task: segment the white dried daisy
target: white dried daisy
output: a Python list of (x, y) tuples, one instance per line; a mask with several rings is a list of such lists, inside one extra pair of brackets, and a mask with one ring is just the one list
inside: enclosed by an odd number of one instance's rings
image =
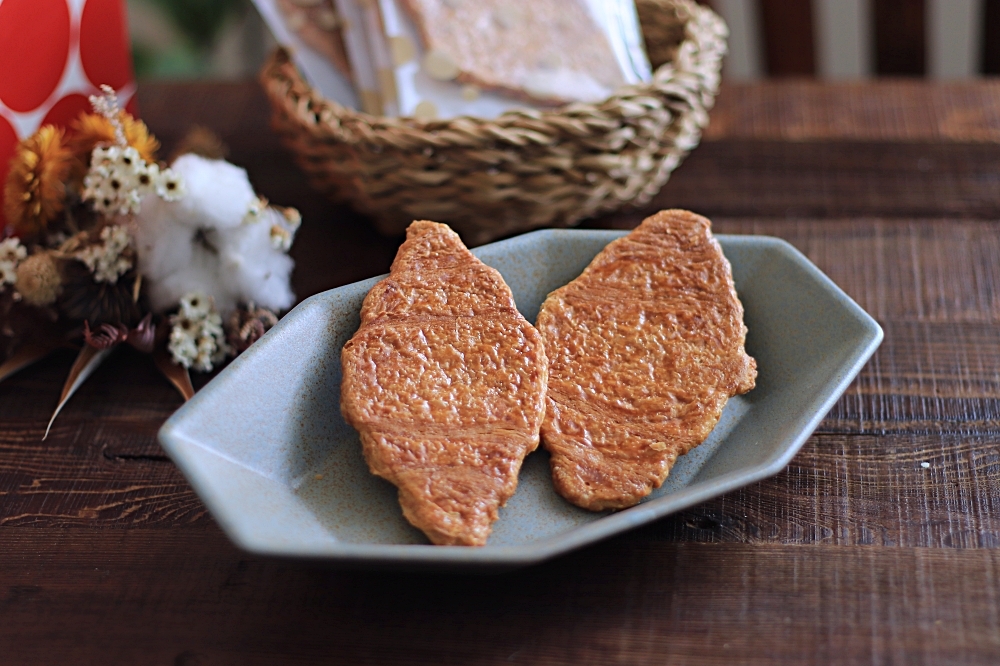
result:
[(86, 265), (93, 274), (96, 282), (116, 283), (119, 277), (132, 268), (133, 264), (131, 259), (125, 254), (130, 245), (131, 240), (128, 230), (122, 225), (109, 225), (102, 229), (100, 235), (101, 242), (86, 246), (77, 252), (75, 257)]
[(197, 344), (199, 328), (195, 322), (178, 316), (170, 317), (171, 329), (168, 346), (173, 362), (188, 368), (192, 366), (197, 356)]
[(184, 182), (180, 175), (169, 169), (158, 170), (154, 181), (156, 194), (162, 199), (166, 201), (173, 202), (182, 198), (185, 194)]
[(150, 188), (155, 189), (162, 175), (158, 164), (143, 161), (135, 166), (135, 177), (141, 192), (148, 193)]
[(90, 165), (84, 179), (83, 199), (92, 203), (95, 210), (106, 215), (129, 215), (139, 213), (142, 199), (153, 192), (167, 201), (174, 201), (183, 196), (184, 189), (181, 177), (167, 169), (161, 170), (157, 164), (146, 162), (135, 147), (128, 144), (120, 115), (117, 97), (113, 89), (106, 85), (101, 87), (103, 93), (89, 98), (94, 110), (108, 120), (115, 130), (115, 143), (111, 145), (98, 145), (92, 150)]
[(91, 165), (84, 179), (83, 199), (90, 202), (98, 212), (108, 215), (126, 215), (139, 213), (143, 198), (153, 193), (166, 200), (174, 201), (183, 196), (183, 184), (180, 177), (168, 169), (161, 170), (157, 165), (145, 162), (134, 147), (113, 145), (94, 147), (91, 158)]
[(192, 293), (184, 295), (180, 300), (180, 306), (179, 315), (192, 319), (199, 320), (206, 318), (213, 310), (213, 305), (211, 299), (202, 293)]
[(13, 285), (17, 279), (17, 275), (16, 271), (18, 264), (27, 257), (27, 251), (17, 238), (8, 238), (0, 242), (0, 291), (3, 291), (6, 285)]
[(193, 293), (182, 296), (180, 312), (170, 317), (171, 329), (168, 345), (173, 361), (185, 367), (205, 372), (211, 371), (216, 364), (224, 360), (230, 351), (226, 342), (221, 317), (212, 305), (210, 297), (202, 293)]

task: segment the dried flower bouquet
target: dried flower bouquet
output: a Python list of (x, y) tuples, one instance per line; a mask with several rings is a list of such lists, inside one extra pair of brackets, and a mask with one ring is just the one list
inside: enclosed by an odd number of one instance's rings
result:
[(193, 131), (185, 151), (168, 166), (157, 161), (158, 142), (144, 124), (119, 108), (113, 89), (104, 87), (104, 94), (90, 98), (95, 112), (82, 114), (67, 131), (47, 124), (18, 145), (4, 188), (7, 225), (0, 235), (0, 381), (60, 347), (78, 342), (82, 345), (54, 413), (53, 420), (76, 389), (113, 350), (124, 343), (151, 354), (157, 366), (187, 399), (193, 392), (188, 370), (209, 372), (228, 357), (242, 352), (277, 322), (277, 315), (295, 302), (289, 279), (294, 264), (288, 254), (301, 218), (295, 209), (272, 206), (254, 191), (244, 170), (220, 159), (220, 141), (203, 130)]

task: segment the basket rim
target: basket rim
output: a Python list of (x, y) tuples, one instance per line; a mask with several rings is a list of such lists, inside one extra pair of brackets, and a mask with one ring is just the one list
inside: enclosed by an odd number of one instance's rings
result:
[(349, 143), (364, 143), (374, 147), (411, 147), (417, 144), (439, 146), (455, 145), (469, 148), (499, 142), (517, 145), (536, 143), (552, 144), (552, 126), (565, 129), (569, 134), (588, 135), (600, 127), (610, 130), (620, 125), (623, 118), (640, 116), (649, 109), (666, 105), (708, 109), (713, 105), (719, 82), (719, 63), (726, 52), (727, 25), (711, 9), (690, 0), (651, 0), (655, 4), (678, 11), (684, 23), (685, 36), (678, 46), (675, 59), (656, 68), (650, 81), (621, 87), (601, 102), (574, 102), (556, 107), (540, 109), (511, 109), (492, 119), (464, 115), (446, 119), (422, 120), (411, 117), (378, 116), (349, 108), (326, 98), (307, 82), (295, 64), (288, 48), (278, 45), (261, 68), (259, 78), (277, 113), (280, 109), (317, 135)]

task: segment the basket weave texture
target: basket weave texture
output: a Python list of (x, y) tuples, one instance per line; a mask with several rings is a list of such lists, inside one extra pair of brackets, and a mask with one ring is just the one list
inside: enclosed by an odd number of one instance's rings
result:
[(334, 199), (370, 216), (383, 234), (400, 234), (414, 218), (448, 222), (470, 246), (538, 227), (564, 227), (629, 204), (641, 206), (657, 193), (686, 154), (697, 145), (717, 93), (722, 58), (725, 54), (727, 30), (719, 16), (690, 0), (636, 0), (649, 58), (656, 68), (650, 83), (627, 87), (601, 103), (574, 103), (548, 111), (512, 111), (490, 120), (466, 117), (437, 121), (371, 116), (326, 100), (306, 83), (284, 49), (276, 49), (262, 70), (261, 81), (273, 107), (272, 123), (313, 185)]

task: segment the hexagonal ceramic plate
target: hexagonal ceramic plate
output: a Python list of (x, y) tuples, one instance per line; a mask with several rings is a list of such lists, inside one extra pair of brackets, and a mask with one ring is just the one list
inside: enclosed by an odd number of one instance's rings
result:
[[(308, 298), (170, 418), (160, 432), (160, 440), (228, 535), (241, 547), (254, 553), (333, 560), (349, 564), (507, 568), (539, 561), (661, 517), (781, 471), (882, 341), (878, 324), (792, 246), (775, 238), (720, 236), (721, 244), (732, 265), (749, 332), (745, 347), (758, 361), (757, 388), (730, 401), (710, 439), (678, 462), (665, 484), (640, 505), (615, 513), (590, 513), (568, 504), (552, 490), (546, 453), (540, 449), (525, 460), (516, 494), (501, 511), (487, 546), (479, 548), (433, 546), (402, 518), (394, 487), (368, 473), (356, 432), (343, 421), (339, 407), (341, 347), (358, 327), (361, 302), (377, 277)], [(577, 276), (599, 250), (622, 232), (546, 229), (478, 248), (474, 253), (503, 274), (522, 313), (532, 322), (546, 294)]]

